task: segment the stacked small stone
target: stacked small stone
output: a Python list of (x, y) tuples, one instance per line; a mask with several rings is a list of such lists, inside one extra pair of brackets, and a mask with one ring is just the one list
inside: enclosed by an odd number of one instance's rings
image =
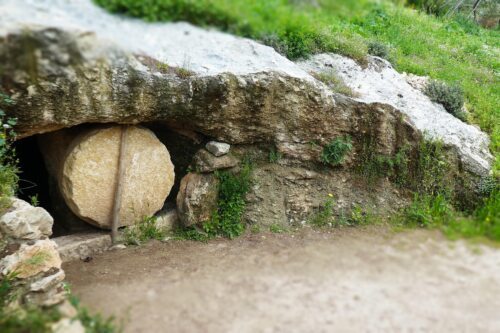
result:
[(0, 216), (0, 279), (8, 278), (13, 279), (16, 290), (20, 295), (12, 306), (22, 306), (26, 304), (31, 304), (47, 308), (56, 306), (65, 311), (60, 311), (64, 318), (53, 326), (57, 332), (59, 329), (66, 330), (69, 326), (76, 332), (83, 332), (83, 327), (79, 321), (71, 321), (67, 319), (76, 315), (76, 311), (66, 300), (66, 293), (63, 283), (65, 274), (61, 267), (62, 262), (55, 242), (48, 238), (52, 233), (53, 217), (42, 207), (35, 207), (24, 201), (17, 198), (12, 198), (10, 208)]
[(210, 220), (212, 213), (217, 209), (218, 189), (219, 180), (214, 175), (215, 170), (228, 169), (237, 166), (239, 162), (237, 158), (229, 154), (230, 148), (229, 144), (220, 142), (210, 141), (205, 145), (205, 149), (200, 149), (195, 155), (193, 159), (193, 169), (197, 172), (191, 172), (182, 178), (179, 191), (177, 197), (177, 209), (179, 221), (185, 226), (191, 226), (204, 223)]

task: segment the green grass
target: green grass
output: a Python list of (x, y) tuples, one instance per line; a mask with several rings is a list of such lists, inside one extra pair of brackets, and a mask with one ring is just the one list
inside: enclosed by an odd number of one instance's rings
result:
[(326, 145), (323, 148), (320, 158), (321, 162), (332, 166), (336, 166), (342, 164), (346, 156), (353, 148), (352, 144), (352, 140), (350, 136), (347, 135), (343, 137), (338, 137), (332, 140)]
[(496, 191), (486, 198), (484, 204), (479, 206), (473, 213), (468, 215), (464, 213), (456, 211), (444, 195), (416, 195), (411, 205), (403, 210), (400, 214), (393, 217), (392, 224), (399, 227), (412, 228), (420, 227), (423, 228), (437, 228), (443, 230), (445, 234), (452, 238), (457, 238), (461, 237), (470, 238), (484, 238), (499, 242), (500, 240), (500, 191)]
[(286, 228), (279, 224), (275, 223), (269, 226), (269, 231), (272, 233), (284, 233), (288, 230)]
[[(320, 7), (309, 6), (307, 1), (268, 0), (94, 0), (99, 4), (112, 11), (137, 17), (141, 17), (149, 21), (187, 21), (202, 26), (209, 26), (264, 42), (291, 59), (303, 58), (319, 52), (333, 52), (348, 56), (362, 64), (366, 63), (367, 52), (387, 56), (398, 71), (429, 76), (433, 79), (445, 82), (450, 86), (457, 85), (463, 92), (466, 106), (470, 113), (468, 120), (477, 124), (491, 136), (491, 148), (496, 158), (494, 173), (500, 174), (500, 79), (500, 30), (485, 30), (459, 16), (452, 18), (435, 17), (403, 6), (400, 1), (378, 1), (319, 0)], [(488, 213), (477, 211), (472, 216), (460, 217), (461, 224), (453, 223), (458, 218), (452, 214), (449, 222), (447, 215), (431, 217), (439, 213), (443, 203), (435, 202), (444, 195), (442, 189), (448, 187), (443, 173), (447, 170), (446, 162), (439, 157), (439, 145), (424, 145), (418, 159), (417, 166), (411, 174), (402, 175), (398, 169), (407, 169), (405, 156), (398, 160), (392, 157), (372, 156), (367, 159), (368, 166), (377, 172), (383, 170), (383, 175), (398, 175), (401, 183), (414, 182), (410, 185), (420, 196), (415, 201), (409, 224), (419, 221), (415, 214), (424, 210), (423, 224), (445, 226), (447, 231), (454, 230), (462, 234), (473, 233), (465, 230), (478, 230), (495, 239), (496, 222), (490, 222), (498, 216), (498, 205), (488, 200), (483, 207)], [(237, 212), (242, 204), (236, 204)], [(427, 195), (432, 198), (423, 200)]]
[(127, 245), (139, 245), (147, 241), (152, 239), (161, 240), (165, 237), (165, 232), (159, 229), (156, 224), (157, 218), (153, 216), (145, 217), (138, 223), (132, 226), (126, 227), (124, 234), (124, 240)]
[[(286, 0), (130, 0), (94, 0), (99, 4), (112, 11), (142, 18), (151, 21), (186, 21), (203, 26), (210, 26), (239, 35), (266, 42), (291, 59), (303, 57), (320, 52), (333, 52), (349, 56), (363, 63), (369, 47), (375, 42), (388, 46), (390, 59), (397, 70), (431, 77), (451, 84), (459, 84), (464, 92), (467, 107), (471, 113), (473, 122), (492, 135), (492, 149), (497, 157), (500, 149), (500, 84), (498, 78), (500, 66), (500, 41), (499, 30), (485, 30), (461, 18), (439, 18), (399, 5), (387, 0), (380, 3), (368, 0), (352, 1), (342, 0), (334, 1), (320, 0), (320, 8), (305, 4), (298, 5)], [(494, 170), (500, 171), (500, 160)]]

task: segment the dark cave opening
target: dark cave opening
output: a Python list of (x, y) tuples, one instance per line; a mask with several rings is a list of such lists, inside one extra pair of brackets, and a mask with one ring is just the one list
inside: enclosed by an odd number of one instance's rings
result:
[[(54, 218), (53, 237), (85, 232), (102, 231), (102, 229), (97, 228), (85, 222), (75, 215), (67, 205), (58, 188), (56, 181), (49, 173), (38, 141), (41, 135), (36, 135), (16, 141), (14, 145), (19, 163), (20, 177), (18, 197), (30, 203), (35, 203), (49, 212)], [(204, 145), (206, 138), (198, 133), (188, 131), (188, 136), (185, 131), (172, 129), (162, 123), (148, 123), (141, 126), (149, 128), (168, 149), (175, 171), (175, 182), (165, 202), (163, 209), (171, 209), (175, 208), (176, 197), (179, 190), (180, 181), (187, 172), (195, 153)], [(80, 126), (93, 126), (86, 124)]]

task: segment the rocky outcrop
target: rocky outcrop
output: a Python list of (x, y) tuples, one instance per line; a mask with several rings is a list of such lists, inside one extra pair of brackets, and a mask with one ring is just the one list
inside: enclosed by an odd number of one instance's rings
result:
[[(46, 162), (53, 177), (57, 180), (62, 194), (67, 204), (78, 217), (98, 227), (107, 229), (111, 227), (118, 181), (122, 189), (123, 194), (119, 203), (118, 215), (121, 226), (131, 225), (139, 221), (145, 216), (151, 216), (161, 209), (174, 183), (174, 169), (167, 149), (150, 130), (135, 126), (122, 127), (118, 126), (75, 129), (69, 133), (60, 131), (40, 138)], [(123, 171), (121, 175), (117, 172), (121, 163)], [(123, 152), (121, 150), (123, 140)]]
[[(424, 133), (442, 140), (457, 153), (464, 168), (473, 173), (483, 175), (489, 173), (492, 157), (488, 151), (488, 138), (475, 127), (462, 123), (431, 102), (419, 92), (409, 87), (388, 64), (377, 58), (371, 58), (369, 68), (364, 70), (349, 59), (334, 55), (321, 55), (297, 65), (282, 57), (269, 48), (252, 41), (217, 32), (200, 29), (184, 23), (168, 24), (150, 24), (137, 20), (109, 15), (89, 1), (24, 1), (5, 0), (0, 6), (4, 15), (0, 24), (0, 62), (4, 64), (1, 84), (9, 89), (18, 104), (12, 112), (19, 119), (18, 131), (21, 137), (85, 123), (117, 122), (122, 123), (161, 122), (171, 127), (194, 131), (233, 144), (248, 144), (265, 143), (275, 145), (280, 154), (298, 163), (319, 161), (316, 146), (322, 146), (339, 135), (351, 134), (354, 146), (361, 146), (362, 136), (369, 132), (376, 141), (375, 148), (379, 153), (394, 154), (404, 142), (414, 143)], [(307, 71), (319, 71), (325, 68), (334, 68), (361, 96), (356, 99), (333, 94), (326, 86), (309, 75)], [(172, 70), (182, 66), (188, 70)]]
[(465, 169), (475, 174), (485, 175), (489, 172), (493, 158), (489, 151), (489, 140), (486, 134), (481, 132), (479, 128), (467, 124), (445, 111), (444, 106), (431, 102), (420, 90), (414, 88), (425, 86), (423, 79), (418, 80), (413, 76), (404, 76), (395, 71), (389, 62), (381, 58), (375, 57), (370, 58), (368, 66), (364, 68), (351, 59), (333, 54), (320, 54), (300, 63), (300, 67), (310, 72), (326, 74), (334, 72), (356, 93), (357, 99), (365, 103), (381, 103), (392, 106), (408, 119), (417, 130), (434, 140), (440, 140), (457, 151)]

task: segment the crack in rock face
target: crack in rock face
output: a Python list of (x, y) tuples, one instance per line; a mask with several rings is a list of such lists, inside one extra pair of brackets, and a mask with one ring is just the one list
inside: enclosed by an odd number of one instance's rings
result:
[[(1, 80), (18, 104), (9, 112), (18, 118), (18, 133), (23, 137), (86, 123), (123, 123), (160, 122), (200, 133), (230, 144), (273, 144), (284, 157), (297, 162), (318, 162), (318, 147), (324, 146), (334, 138), (343, 135), (352, 135), (354, 146), (360, 145), (359, 138), (369, 132), (375, 140), (374, 150), (378, 153), (395, 154), (404, 142), (415, 144), (423, 135), (441, 140), (459, 156), (459, 169), (481, 176), (490, 173), (492, 157), (488, 150), (488, 136), (475, 127), (464, 123), (445, 112), (441, 106), (433, 103), (420, 92), (414, 89), (385, 61), (372, 57), (364, 70), (351, 59), (331, 54), (322, 54), (296, 64), (281, 56), (272, 49), (250, 40), (211, 30), (201, 29), (185, 23), (148, 23), (135, 19), (111, 15), (87, 0), (77, 1), (49, 0), (4, 0), (0, 5), (3, 16), (0, 25), (0, 63), (5, 64)], [(354, 98), (335, 94), (324, 84), (313, 78), (308, 72), (319, 72), (333, 69), (360, 97)], [(167, 64), (169, 68), (184, 68), (183, 72), (162, 70)]]

